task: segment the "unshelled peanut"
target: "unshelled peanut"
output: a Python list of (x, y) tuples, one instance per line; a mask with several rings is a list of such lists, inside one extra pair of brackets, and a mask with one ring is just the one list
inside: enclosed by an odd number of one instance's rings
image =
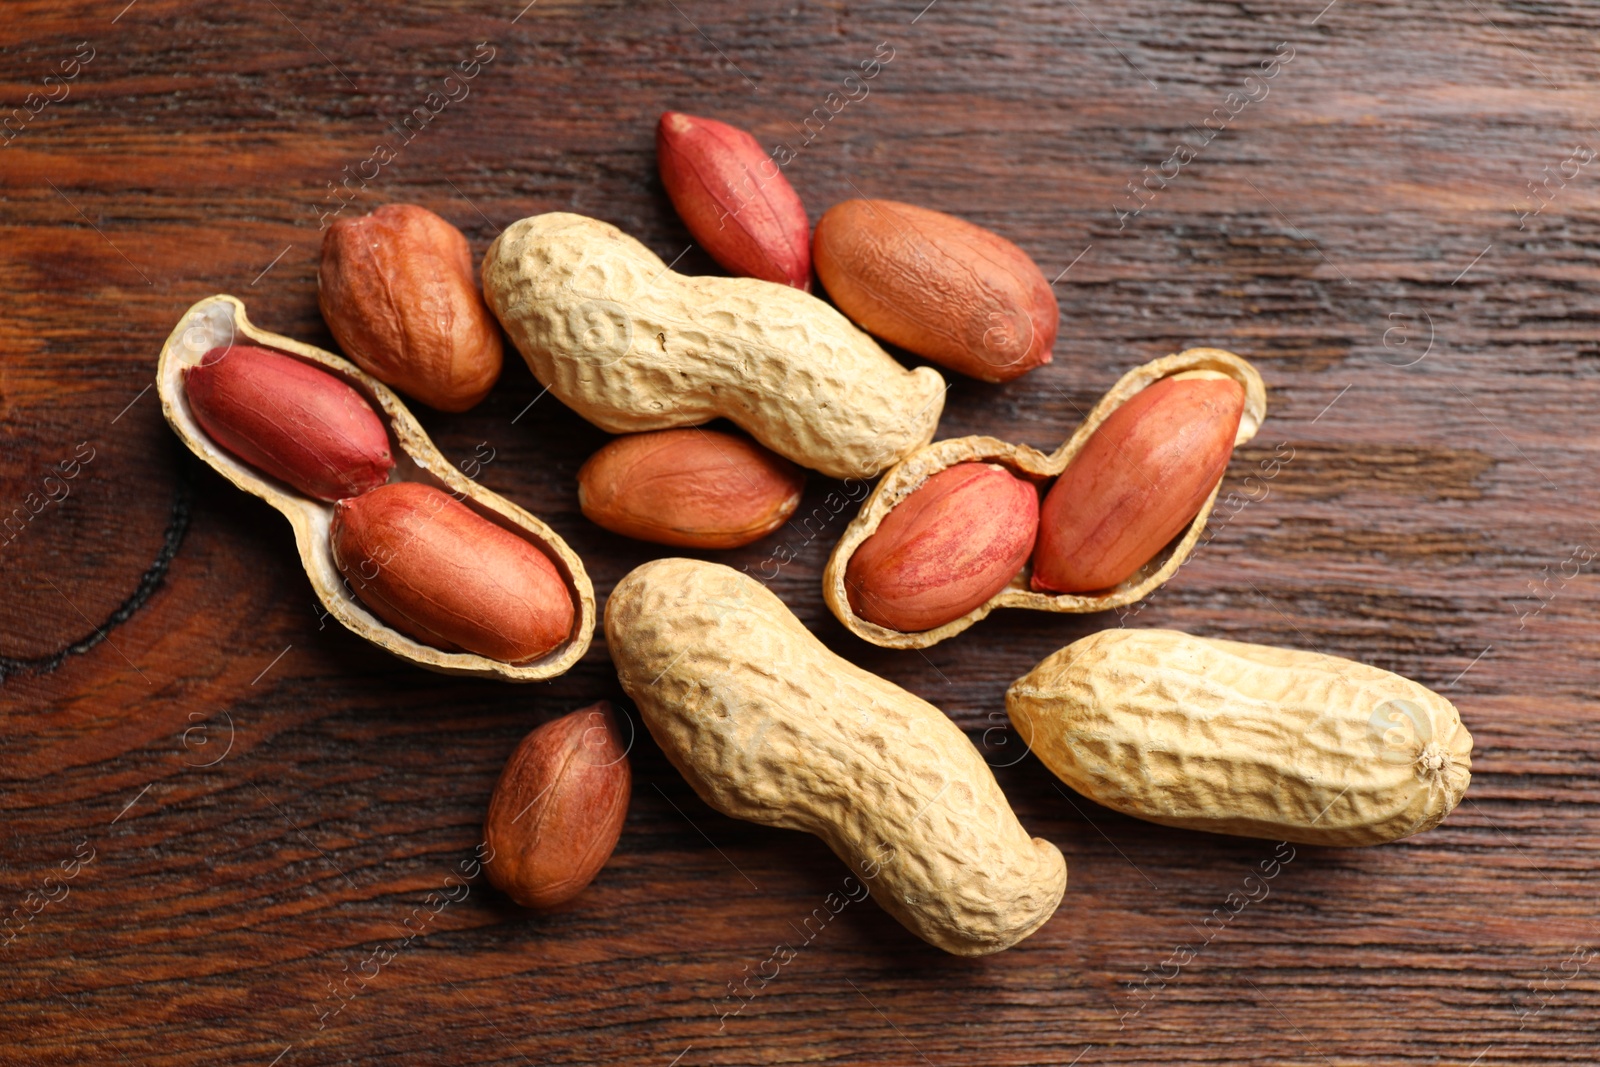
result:
[(569, 638), (574, 616), (571, 592), (550, 559), (528, 540), (487, 519), (442, 491), (419, 483), (400, 482), (336, 503), (330, 533), (334, 560), (361, 601), (386, 622), (422, 642), (444, 650), (462, 649), (505, 662), (522, 663), (549, 653)]
[(1387, 842), (1433, 828), (1458, 804), (1470, 780), (1471, 738), (1450, 701), (1417, 683), (1379, 668), (1324, 654), (1196, 637), (1174, 631), (1109, 629), (1080, 640), (1045, 659), (1007, 691), (1007, 710), (1019, 733), (1046, 766), (1078, 793), (1123, 813), (1171, 826), (1324, 845), (1355, 846)]
[(364, 396), (353, 387), (327, 371), (291, 356), (248, 344), (216, 347), (183, 372), (184, 392), (190, 410), (206, 433), (231, 454), (311, 497), (328, 502), (356, 495), (384, 484), (394, 464), (387, 428)]
[(1232, 378), (1164, 378), (1138, 393), (1108, 416), (1044, 497), (1031, 583), (1035, 590), (1080, 593), (1112, 588), (1131, 577), (1192, 521), (1222, 477), (1231, 455), (1244, 404), (1244, 390)]
[(954, 620), (990, 600), (1022, 569), (1032, 551), (1038, 525), (1039, 501), (1037, 488), (995, 463), (962, 463), (939, 472), (903, 500), (853, 554), (845, 574), (850, 603), (857, 616), (900, 632), (928, 630)]
[(664, 559), (640, 565), (619, 583), (606, 604), (605, 634), (621, 682), (666, 756), (705, 802), (729, 816), (816, 834), (849, 866), (883, 908), (921, 938), (955, 955), (979, 955), (1005, 949), (1033, 932), (1053, 914), (1065, 888), (1067, 867), (1057, 847), (1024, 831), (974, 744), (938, 708), (831, 653), (764, 585), (732, 568), (688, 559)]
[(606, 223), (567, 213), (551, 213), (515, 222), (491, 245), (483, 266), (484, 296), (537, 378), (563, 403), (607, 432), (624, 433), (697, 425), (724, 416), (772, 450), (803, 466), (839, 478), (872, 476), (931, 439), (943, 404), (944, 382), (931, 367), (908, 371), (828, 304), (794, 288), (751, 278), (689, 277), (677, 274), (639, 242)]

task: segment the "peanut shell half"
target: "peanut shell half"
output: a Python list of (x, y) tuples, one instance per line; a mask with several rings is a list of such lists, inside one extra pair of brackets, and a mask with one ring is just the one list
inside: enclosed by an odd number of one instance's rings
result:
[[(441, 673), (500, 677), (508, 681), (531, 682), (561, 675), (588, 649), (597, 617), (593, 589), (581, 560), (553, 530), (524, 510), (464, 475), (440, 453), (416, 419), (392, 390), (351, 363), (332, 353), (258, 328), (249, 322), (243, 304), (233, 296), (219, 295), (199, 301), (185, 313), (161, 349), (156, 382), (166, 420), (181, 440), (204, 462), (241, 489), (263, 499), (289, 519), (307, 578), (327, 611), (350, 630), (404, 660)], [(531, 542), (551, 560), (572, 594), (576, 618), (569, 639), (545, 656), (527, 663), (509, 663), (466, 652), (448, 652), (423, 644), (381, 621), (352, 595), (334, 561), (329, 537), (334, 504), (310, 498), (257, 470), (213, 441), (197, 422), (184, 394), (183, 373), (213, 348), (235, 342), (253, 344), (305, 361), (347, 382), (369, 401), (389, 429), (395, 466), (389, 480), (421, 482), (453, 495), (483, 518)]]
[(937, 441), (912, 453), (885, 474), (837, 543), (824, 570), (823, 593), (828, 606), (849, 631), (878, 646), (894, 648), (926, 648), (964, 631), (1000, 606), (1061, 613), (1092, 613), (1135, 603), (1159, 587), (1178, 570), (1197, 544), (1221, 487), (1220, 481), (1186, 529), (1127, 580), (1112, 589), (1090, 595), (1041, 593), (1030, 590), (1031, 563), (990, 600), (957, 619), (929, 630), (913, 632), (894, 631), (858, 617), (849, 604), (845, 575), (852, 555), (899, 503), (936, 473), (962, 462), (991, 462), (1003, 465), (1020, 477), (1042, 484), (1062, 472), (1111, 413), (1146, 387), (1167, 377), (1227, 377), (1245, 387), (1244, 409), (1233, 446), (1252, 440), (1266, 417), (1266, 388), (1257, 370), (1243, 358), (1219, 349), (1197, 348), (1151, 361), (1125, 374), (1101, 399), (1064, 445), (1049, 454), (987, 436), (973, 436)]

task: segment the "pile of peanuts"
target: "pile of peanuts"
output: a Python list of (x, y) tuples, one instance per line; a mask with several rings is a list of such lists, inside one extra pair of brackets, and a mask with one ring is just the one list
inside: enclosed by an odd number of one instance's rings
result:
[[(656, 129), (660, 179), (689, 232), (733, 277), (682, 276), (613, 225), (559, 211), (517, 221), (494, 240), (475, 279), (465, 237), (425, 208), (391, 204), (326, 231), (318, 299), (330, 331), (354, 365), (294, 342), (221, 343), (184, 368), (166, 407), (181, 437), (216, 466), (218, 448), (319, 520), (342, 583), (387, 635), (513, 667), (545, 662), (594, 627), (587, 581), (552, 545), (423, 476), (431, 442), (397, 430), (400, 401), (371, 403), (386, 386), (439, 411), (467, 411), (492, 389), (502, 370), (502, 329), (544, 387), (614, 438), (583, 464), (575, 487), (583, 514), (599, 527), (630, 538), (695, 550), (738, 548), (774, 533), (796, 512), (808, 468), (833, 478), (883, 477), (829, 560), (824, 598), (851, 632), (888, 647), (920, 647), (954, 636), (998, 606), (1092, 612), (1138, 600), (1170, 577), (1195, 545), (1236, 445), (1255, 434), (1267, 412), (1260, 374), (1233, 353), (1198, 348), (1133, 368), (1053, 454), (987, 437), (933, 441), (947, 385), (932, 365), (908, 369), (882, 345), (984, 382), (1010, 382), (1051, 361), (1060, 313), (1050, 283), (1018, 245), (969, 221), (907, 203), (861, 199), (833, 205), (815, 225), (776, 164), (748, 133), (724, 123), (669, 111)], [(603, 622), (620, 683), (663, 752), (707, 803), (728, 815), (819, 835), (869, 886), (883, 908), (929, 944), (967, 956), (1007, 949), (1050, 919), (1066, 888), (1066, 865), (1057, 846), (1026, 833), (975, 746), (938, 708), (833, 654), (759, 581), (716, 563), (670, 557), (636, 567), (609, 596)], [(1051, 771), (1083, 795), (1128, 814), (1176, 827), (1334, 845), (1378, 844), (1434, 827), (1459, 801), (1469, 781), (1471, 739), (1450, 702), (1413, 681), (1345, 659), (1155, 630), (1105, 630), (1058, 651), (1010, 687), (1006, 707), (1019, 733)], [(486, 816), (490, 879), (520, 904), (546, 909), (573, 900), (607, 863), (624, 825), (632, 779), (616, 711), (604, 701), (535, 728), (508, 760)], [(814, 271), (832, 303), (811, 294)]]

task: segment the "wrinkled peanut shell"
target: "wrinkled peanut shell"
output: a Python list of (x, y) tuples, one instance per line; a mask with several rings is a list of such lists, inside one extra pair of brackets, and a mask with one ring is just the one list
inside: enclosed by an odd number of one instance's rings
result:
[(1053, 843), (1030, 836), (1015, 816), (984, 758), (963, 732), (938, 708), (833, 654), (764, 585), (729, 567), (687, 559), (662, 559), (639, 566), (619, 583), (605, 606), (605, 636), (621, 682), (663, 752), (705, 802), (728, 816), (814, 834), (829, 846), (887, 912), (924, 940), (950, 953), (972, 956), (1002, 951), (1034, 932), (1054, 914), (1066, 887), (1066, 863)]
[(944, 382), (933, 368), (906, 369), (829, 304), (796, 289), (751, 278), (691, 277), (675, 273), (653, 252), (612, 225), (574, 214), (555, 212), (517, 221), (497, 238), (483, 260), (483, 285), (489, 305), (539, 381), (576, 413), (610, 433), (626, 433), (699, 425), (724, 416), (768, 448), (794, 462), (836, 478), (871, 476), (932, 439), (943, 403)]
[(1116, 811), (1170, 826), (1320, 845), (1361, 846), (1388, 842), (1433, 828), (1459, 803), (1470, 781), (1472, 739), (1450, 701), (1414, 681), (1366, 664), (1313, 652), (1196, 637), (1175, 631), (1111, 629), (1084, 638), (1046, 658), (1007, 691), (1007, 710), (1019, 733), (1042, 762), (1075, 791)]

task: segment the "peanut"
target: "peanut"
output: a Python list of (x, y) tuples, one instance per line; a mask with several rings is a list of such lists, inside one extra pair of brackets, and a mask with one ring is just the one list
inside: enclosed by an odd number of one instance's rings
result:
[(601, 701), (536, 728), (522, 740), (505, 765), (490, 800), (484, 831), (491, 857), (485, 869), (491, 882), (522, 906), (551, 909), (574, 898), (593, 880), (615, 849), (626, 816), (631, 792), (631, 770), (610, 703)]
[[(1198, 543), (1220, 486), (1220, 473), (1232, 446), (1254, 437), (1266, 415), (1265, 387), (1254, 367), (1237, 356), (1217, 349), (1193, 349), (1136, 367), (1107, 392), (1066, 442), (1050, 454), (985, 436), (944, 439), (915, 451), (886, 473), (837, 543), (824, 570), (823, 592), (828, 606), (846, 627), (865, 640), (890, 648), (925, 648), (965, 630), (1000, 606), (1064, 613), (1098, 612), (1131, 604), (1148, 595), (1178, 571)], [(1044, 592), (1033, 580), (1048, 536), (1055, 536), (1048, 514), (1042, 518), (1031, 565), (983, 602), (931, 628), (907, 631), (862, 617), (851, 597), (848, 578), (853, 558), (920, 486), (958, 464), (995, 463), (1038, 485), (1062, 475), (1052, 490), (1058, 526), (1089, 534), (1079, 539), (1108, 557), (1114, 554), (1124, 533), (1107, 520), (1130, 521), (1111, 506), (1123, 502), (1117, 493), (1085, 497), (1084, 515), (1074, 514), (1073, 489), (1062, 473), (1072, 469), (1105, 471), (1109, 464), (1123, 464), (1134, 449), (1126, 434), (1112, 456), (1079, 466), (1080, 458), (1123, 409), (1137, 402), (1150, 405), (1148, 393), (1169, 382), (1153, 399), (1176, 387), (1186, 391), (1192, 381), (1232, 396), (1242, 392), (1242, 410), (1226, 417), (1236, 419), (1231, 439), (1217, 425), (1201, 420), (1218, 452), (1216, 473), (1196, 479), (1203, 484), (1199, 502), (1166, 499), (1178, 483), (1155, 478), (1192, 478), (1180, 449), (1175, 456), (1157, 440), (1143, 459), (1157, 470), (1154, 474), (1135, 463), (1122, 469), (1144, 489), (1127, 491), (1137, 500), (1161, 504), (1151, 512), (1162, 517), (1181, 515), (1180, 530), (1166, 531), (1135, 512), (1132, 532), (1145, 540), (1125, 553), (1134, 559), (1133, 574), (1113, 587), (1076, 592)], [(1055, 552), (1052, 565), (1065, 553)]]
[(1142, 391), (1108, 417), (1049, 490), (1043, 505), (1031, 585), (1035, 590), (1077, 593), (1113, 588), (1133, 575), (1191, 522), (1222, 477), (1231, 455), (1245, 399), (1243, 387), (1231, 379), (1167, 379)]
[(431, 211), (411, 204), (388, 204), (363, 217), (337, 219), (324, 235), (317, 287), (322, 314), (336, 340), (358, 365), (384, 382), (432, 407), (449, 412), (465, 411), (480, 402), (499, 377), (503, 360), (500, 336), (476, 288), (469, 245), (459, 230)]
[(836, 311), (818, 299), (786, 286), (745, 278), (686, 277), (672, 272), (655, 254), (611, 225), (573, 214), (553, 213), (517, 221), (497, 238), (484, 259), (483, 280), (488, 303), (535, 374), (562, 402), (607, 432), (624, 433), (693, 425), (725, 416), (774, 452), (836, 478), (871, 476), (932, 438), (942, 405), (944, 383), (930, 367), (907, 371)]
[(578, 472), (579, 503), (584, 515), (598, 525), (625, 536), (672, 546), (718, 549), (739, 547), (765, 536), (785, 523), (799, 505), (805, 477), (798, 468), (741, 435), (693, 428), (656, 431), (617, 438), (595, 453)]
[(284, 354), (247, 344), (215, 347), (182, 374), (187, 405), (206, 432), (233, 455), (311, 497), (330, 502), (383, 485), (394, 465), (387, 431), (376, 413), (358, 390), (324, 370)]
[(1117, 811), (1165, 825), (1314, 844), (1356, 846), (1392, 841), (1434, 827), (1458, 804), (1470, 780), (1471, 738), (1449, 700), (1417, 683), (1378, 668), (1323, 654), (1194, 637), (1173, 631), (1112, 629), (1084, 638), (1048, 657), (1008, 690), (1006, 704), (1013, 724), (1045, 765), (1077, 792)]
[(938, 708), (832, 654), (765, 586), (728, 567), (686, 559), (663, 559), (639, 566), (618, 584), (606, 606), (605, 633), (620, 679), (664, 753), (706, 803), (729, 816), (817, 835), (866, 882), (880, 905), (916, 935), (951, 954), (980, 955), (1008, 948), (1041, 926), (1055, 910), (1065, 888), (1066, 865), (1057, 847), (1024, 831), (975, 746)]
[[(544, 523), (465, 475), (478, 460), (456, 466), (439, 452), (413, 414), (391, 389), (343, 358), (319, 348), (254, 327), (238, 299), (219, 295), (200, 300), (185, 313), (162, 346), (156, 373), (163, 414), (176, 435), (200, 459), (237, 488), (261, 498), (283, 515), (292, 528), (300, 563), (326, 614), (359, 636), (410, 663), (435, 671), (524, 682), (548, 679), (564, 673), (584, 655), (592, 638), (595, 616), (593, 589), (581, 560), (561, 538)], [(282, 354), (354, 388), (371, 406), (386, 434), (401, 478), (444, 489), (478, 515), (525, 540), (554, 564), (576, 613), (567, 639), (554, 651), (530, 663), (518, 664), (462, 651), (445, 651), (412, 638), (363, 606), (336, 564), (330, 530), (335, 508), (330, 502), (296, 491), (231, 453), (205, 430), (189, 398), (185, 378), (196, 373), (207, 352), (246, 344)]]
[(418, 483), (401, 482), (335, 504), (330, 533), (334, 560), (363, 602), (389, 624), (419, 640), (445, 650), (459, 648), (513, 664), (539, 658), (563, 643), (571, 631), (574, 613), (571, 595), (550, 559), (526, 539), (488, 520), (443, 492)]
[(1005, 587), (1029, 559), (1038, 525), (1038, 491), (997, 464), (963, 463), (941, 470), (899, 504), (852, 556), (845, 576), (851, 606), (860, 617), (898, 631), (921, 631), (940, 626), (979, 607)]
[(1006, 382), (1050, 361), (1059, 319), (1058, 304), (1049, 283), (1028, 255), (1011, 242), (979, 226), (947, 214), (895, 201), (854, 199), (834, 205), (819, 220), (813, 241), (816, 270), (830, 297), (846, 315), (873, 334), (950, 369), (989, 382)]
[(672, 112), (662, 114), (657, 131), (657, 157), (663, 185), (692, 236), (723, 266), (732, 272), (809, 291), (811, 286), (809, 221), (801, 201), (776, 164), (749, 133), (719, 121)]

